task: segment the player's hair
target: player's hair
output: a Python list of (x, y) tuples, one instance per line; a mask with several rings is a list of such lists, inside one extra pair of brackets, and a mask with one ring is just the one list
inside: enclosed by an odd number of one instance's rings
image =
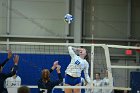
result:
[(94, 75), (98, 74), (100, 77), (100, 73), (94, 73), (96, 74)]
[(86, 56), (83, 58), (87, 60), (87, 62), (89, 62), (89, 58), (87, 49), (83, 48), (86, 50)]
[(30, 93), (30, 89), (26, 86), (22, 86), (18, 88), (18, 93)]
[(84, 59), (87, 59), (85, 60), (89, 61), (89, 58), (87, 50), (86, 49), (86, 53), (87, 53)]
[[(50, 73), (48, 69), (43, 69), (42, 72), (42, 79), (45, 80), (49, 81), (50, 79)], [(44, 74), (46, 70), (46, 79), (44, 75)]]

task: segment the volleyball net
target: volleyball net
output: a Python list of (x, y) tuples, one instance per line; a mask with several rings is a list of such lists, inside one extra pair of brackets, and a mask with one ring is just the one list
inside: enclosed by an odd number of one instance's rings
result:
[[(71, 88), (90, 89), (102, 89), (123, 90), (131, 90), (130, 86), (131, 82), (130, 73), (140, 71), (140, 66), (139, 53), (140, 47), (130, 46), (113, 45), (99, 44), (89, 44), (69, 43), (51, 43), (31, 42), (0, 42), (0, 58), (2, 61), (4, 57), (5, 58), (7, 50), (10, 49), (13, 53), (14, 54), (19, 54), (20, 56), (20, 62), (21, 60), (19, 67), (20, 71), (19, 72), (19, 76), (21, 76), (23, 83), (21, 83), (28, 86), (31, 88), (38, 88), (36, 84), (37, 84), (36, 81), (41, 77), (40, 74), (42, 69), (46, 67), (46, 68), (50, 68), (52, 66), (52, 62), (56, 60), (60, 61), (60, 64), (62, 68), (61, 71), (64, 78), (64, 76), (66, 68), (70, 61), (70, 57), (68, 51), (68, 46), (79, 47), (83, 47), (87, 49), (89, 58), (88, 60), (90, 68), (89, 69), (89, 73), (91, 80), (91, 81), (95, 80), (95, 75), (96, 73), (100, 73), (100, 79), (103, 79), (106, 75), (105, 71), (108, 71), (108, 77), (110, 81), (109, 81), (111, 85), (109, 86), (95, 86), (94, 84), (94, 88), (91, 84), (91, 86), (64, 86), (60, 85), (55, 87), (54, 90), (57, 89)], [(55, 71), (51, 77), (53, 78), (57, 77)], [(31, 76), (31, 77), (28, 76), (32, 75)], [(34, 79), (34, 81), (31, 80)]]

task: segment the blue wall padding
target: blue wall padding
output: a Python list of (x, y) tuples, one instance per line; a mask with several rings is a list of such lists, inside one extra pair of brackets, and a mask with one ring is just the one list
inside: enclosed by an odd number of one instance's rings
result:
[(130, 76), (131, 82), (130, 81), (130, 86), (132, 89), (131, 93), (137, 93), (137, 91), (140, 91), (140, 72), (131, 72)]
[[(45, 68), (50, 69), (52, 66), (54, 61), (58, 60), (60, 65), (61, 65), (61, 71), (63, 78), (65, 73), (66, 68), (68, 65), (70, 61), (70, 56), (68, 55), (52, 54), (19, 54), (20, 58), (19, 63), (18, 67), (19, 66), (18, 72), (17, 74), (21, 77), (22, 81), (22, 85), (37, 85), (37, 81), (40, 79), (41, 75), (41, 70)], [(3, 70), (4, 73), (8, 73), (9, 72), (11, 67), (14, 65), (13, 60), (13, 59), (12, 57), (4, 67)], [(54, 80), (58, 79), (57, 75), (56, 70), (51, 73), (51, 79)], [(6, 59), (7, 55), (8, 54), (1, 53), (0, 56), (0, 62), (2, 62)], [(31, 89), (32, 93), (38, 93), (37, 89)], [(59, 92), (56, 90), (55, 89), (55, 93), (63, 93), (59, 91)]]

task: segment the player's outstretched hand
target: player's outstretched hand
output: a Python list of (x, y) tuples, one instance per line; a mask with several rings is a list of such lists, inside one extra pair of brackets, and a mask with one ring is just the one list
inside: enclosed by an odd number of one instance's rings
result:
[(9, 60), (12, 56), (12, 51), (10, 50), (8, 50), (8, 58)]
[(58, 61), (54, 61), (53, 67), (56, 68), (58, 64)]
[(55, 70), (60, 70), (61, 68), (61, 66), (59, 65), (57, 65), (57, 69)]
[(57, 69), (56, 67), (57, 73), (60, 73), (61, 66), (59, 65), (57, 65)]
[(19, 61), (19, 55), (14, 55), (13, 61), (14, 59), (14, 64), (17, 65)]

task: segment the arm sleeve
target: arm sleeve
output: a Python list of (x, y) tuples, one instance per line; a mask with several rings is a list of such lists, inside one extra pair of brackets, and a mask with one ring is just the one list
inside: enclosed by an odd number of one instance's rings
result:
[(51, 73), (53, 70), (54, 69), (50, 69), (49, 72)]
[(76, 55), (74, 51), (70, 45), (68, 48), (69, 53), (72, 58)]
[(8, 57), (5, 61), (4, 59), (4, 63), (3, 61), (2, 64), (0, 64), (2, 67), (9, 61)]
[(7, 74), (5, 74), (5, 76), (6, 78), (11, 77), (16, 74), (16, 72), (18, 68), (17, 64), (16, 66), (15, 64), (13, 71)]
[(88, 83), (92, 83), (90, 81), (89, 73), (88, 75), (89, 64), (87, 63), (85, 68), (84, 71), (85, 78)]
[(58, 73), (58, 76), (59, 80), (53, 81), (52, 84), (54, 86), (58, 85), (63, 82), (63, 77), (62, 79), (61, 73)]

